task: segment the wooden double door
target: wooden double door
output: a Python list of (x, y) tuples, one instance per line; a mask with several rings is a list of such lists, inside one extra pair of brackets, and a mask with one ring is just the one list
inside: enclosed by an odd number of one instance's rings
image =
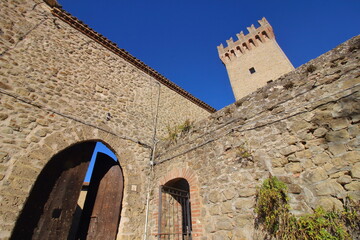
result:
[(44, 168), (37, 179), (33, 188), (17, 221), (11, 237), (12, 240), (40, 239), (41, 240), (61, 239), (75, 240), (73, 239), (90, 240), (96, 239), (109, 240), (114, 240), (116, 237), (120, 220), (121, 207), (123, 192), (123, 178), (122, 171), (118, 163), (108, 156), (102, 153), (98, 153), (83, 208), (78, 205), (78, 199), (89, 164), (96, 142), (80, 143), (62, 151), (53, 157)]

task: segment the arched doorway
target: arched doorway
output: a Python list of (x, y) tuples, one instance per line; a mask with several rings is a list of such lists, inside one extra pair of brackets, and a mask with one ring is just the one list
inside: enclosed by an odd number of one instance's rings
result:
[(188, 240), (192, 240), (191, 231), (192, 233), (191, 214), (190, 191), (190, 186), (186, 179), (182, 178), (175, 178), (175, 179), (168, 181), (165, 185), (161, 185), (159, 191), (159, 197), (158, 234), (158, 239), (167, 239)]
[[(114, 240), (116, 237), (120, 216), (123, 191), (123, 178), (122, 171), (119, 164), (111, 158), (105, 154), (98, 153), (96, 160), (83, 210), (80, 219), (76, 214), (79, 210), (78, 199), (96, 142), (89, 141), (76, 144), (67, 148), (60, 152), (50, 159), (39, 175), (32, 189), (14, 228), (11, 239), (110, 239)], [(102, 238), (102, 234), (107, 232)]]

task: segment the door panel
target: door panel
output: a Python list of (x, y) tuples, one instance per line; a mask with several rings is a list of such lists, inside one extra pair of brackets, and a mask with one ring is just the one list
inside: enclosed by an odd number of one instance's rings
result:
[(78, 238), (81, 239), (93, 240), (97, 239), (108, 240), (115, 240), (120, 219), (121, 206), (123, 191), (123, 178), (122, 171), (118, 163), (108, 156), (102, 153), (98, 153), (85, 202)]
[(16, 223), (11, 239), (67, 239), (71, 227), (73, 214), (77, 205), (77, 201), (80, 191), (87, 169), (90, 160), (96, 143), (94, 142), (88, 142), (75, 145), (62, 151), (54, 156), (44, 168), (37, 179), (33, 188)]

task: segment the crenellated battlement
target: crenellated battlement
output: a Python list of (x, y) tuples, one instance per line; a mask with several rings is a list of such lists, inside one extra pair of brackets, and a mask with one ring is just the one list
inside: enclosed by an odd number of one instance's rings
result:
[(236, 35), (238, 40), (234, 42), (233, 37), (226, 41), (227, 45), (225, 48), (222, 43), (221, 45), (217, 47), (219, 56), (223, 63), (230, 61), (234, 58), (240, 56), (248, 51), (250, 51), (254, 48), (267, 41), (275, 38), (272, 27), (264, 16), (261, 20), (257, 20), (260, 25), (257, 29), (253, 24), (249, 27), (246, 27), (249, 33), (245, 35), (243, 31), (237, 34)]
[(239, 99), (247, 95), (266, 84), (270, 80), (276, 79), (282, 75), (293, 70), (294, 68), (276, 41), (272, 26), (269, 23), (265, 18), (263, 18), (257, 22), (261, 25), (257, 27), (253, 25), (247, 28), (248, 32), (246, 35), (242, 31), (235, 36), (239, 39), (235, 41), (231, 38), (226, 41), (227, 45), (225, 48), (222, 43), (218, 48), (217, 46), (220, 59), (224, 64), (227, 70), (234, 94), (235, 98)]

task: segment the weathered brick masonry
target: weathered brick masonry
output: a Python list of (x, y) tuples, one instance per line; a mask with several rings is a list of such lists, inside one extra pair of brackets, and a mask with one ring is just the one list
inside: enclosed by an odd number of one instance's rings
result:
[[(310, 212), (317, 205), (341, 208), (344, 197), (349, 194), (355, 200), (360, 200), (360, 155), (359, 151), (360, 91), (359, 59), (360, 37), (356, 37), (218, 112), (209, 115), (215, 110), (189, 94), (114, 44), (62, 10), (50, 7), (41, 0), (6, 0), (0, 2), (0, 121), (0, 239), (8, 239), (17, 219), (37, 177), (49, 160), (60, 151), (81, 142), (90, 141), (100, 141), (106, 144), (118, 157), (124, 176), (124, 193), (118, 239), (141, 239), (144, 233), (147, 187), (150, 182), (151, 195), (148, 234), (150, 239), (154, 239), (157, 232), (158, 188), (175, 178), (184, 179), (189, 183), (192, 215), (193, 239), (256, 239), (258, 234), (254, 229), (254, 198), (257, 186), (271, 173), (286, 182), (290, 188), (291, 206), (295, 214)], [(187, 119), (196, 120), (190, 132), (179, 137), (176, 144), (165, 141), (158, 142), (155, 163), (151, 171), (149, 164), (154, 143), (163, 139), (167, 127), (181, 124)]]

